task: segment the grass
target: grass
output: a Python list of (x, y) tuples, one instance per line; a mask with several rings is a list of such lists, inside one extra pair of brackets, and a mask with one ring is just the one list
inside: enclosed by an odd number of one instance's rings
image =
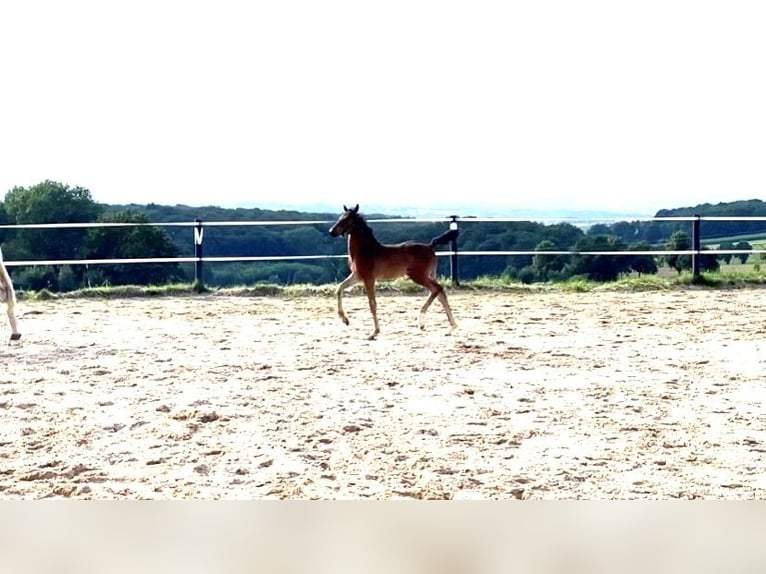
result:
[(37, 291), (25, 291), (16, 293), (20, 299), (33, 300), (44, 300), (68, 298), (122, 298), (137, 297), (190, 295), (196, 292), (193, 284), (171, 284), (159, 286), (103, 286), (84, 288), (68, 292), (57, 293), (44, 289)]
[[(573, 278), (565, 282), (524, 284), (518, 281), (500, 277), (483, 277), (453, 285), (447, 277), (440, 280), (449, 292), (491, 291), (496, 292), (556, 292), (583, 293), (595, 291), (651, 291), (690, 288), (709, 288), (724, 289), (766, 286), (766, 271), (752, 265), (739, 265), (725, 268), (717, 272), (704, 272), (697, 279), (689, 272), (624, 277), (614, 282), (601, 283), (581, 278)], [(313, 296), (334, 296), (337, 285), (314, 285), (308, 284), (292, 285), (266, 284), (221, 288), (208, 288), (192, 283), (183, 283), (158, 286), (104, 286), (79, 289), (71, 292), (57, 293), (46, 290), (18, 292), (19, 300), (40, 301), (57, 299), (98, 298), (116, 298), (208, 295), (215, 296), (275, 296), (290, 297)], [(377, 291), (382, 294), (423, 294), (423, 288), (404, 278), (395, 281), (378, 283)], [(352, 289), (361, 290), (361, 285)]]

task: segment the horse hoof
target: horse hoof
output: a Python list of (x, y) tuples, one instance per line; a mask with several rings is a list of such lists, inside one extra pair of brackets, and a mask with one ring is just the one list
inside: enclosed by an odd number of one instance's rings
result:
[(13, 341), (18, 340), (21, 338), (21, 334), (19, 333), (13, 333), (12, 335), (11, 333), (10, 340)]

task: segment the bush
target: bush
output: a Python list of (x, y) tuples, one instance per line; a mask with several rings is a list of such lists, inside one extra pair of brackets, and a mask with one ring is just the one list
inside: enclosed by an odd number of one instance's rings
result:
[(530, 265), (522, 268), (516, 273), (516, 278), (524, 284), (529, 284), (534, 283), (537, 279), (537, 273), (534, 267)]
[(37, 291), (45, 289), (56, 291), (57, 287), (57, 279), (52, 267), (45, 267), (35, 266), (23, 268), (14, 274), (14, 282), (21, 290)]
[(57, 281), (58, 285), (58, 291), (64, 292), (73, 291), (80, 287), (78, 280), (71, 266), (66, 265), (61, 267), (58, 273), (58, 277)]

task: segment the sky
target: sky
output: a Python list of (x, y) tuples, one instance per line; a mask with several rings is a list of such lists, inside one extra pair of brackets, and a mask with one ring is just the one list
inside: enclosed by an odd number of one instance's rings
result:
[(448, 211), (486, 204), (502, 209), (575, 209), (654, 214), (658, 209), (766, 197), (766, 4), (760, 1), (482, 1), (271, 1), (27, 0), (3, 4), (0, 24), (0, 198), (15, 186), (27, 187), (48, 179), (89, 189), (96, 202), (203, 205), (351, 204), (435, 208)]

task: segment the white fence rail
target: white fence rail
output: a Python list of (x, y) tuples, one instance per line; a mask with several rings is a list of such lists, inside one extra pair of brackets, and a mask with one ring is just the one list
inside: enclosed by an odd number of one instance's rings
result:
[[(204, 229), (214, 227), (224, 227), (322, 225), (329, 227), (334, 222), (329, 220), (277, 220), (255, 221), (205, 221), (198, 220), (183, 222), (165, 222), (131, 223), (105, 222), (18, 224), (0, 225), (0, 230), (35, 229), (110, 228), (142, 227), (188, 227), (194, 230), (195, 255), (181, 257), (45, 260), (4, 260), (7, 267), (22, 266), (172, 263), (193, 263), (197, 266), (195, 276), (201, 281), (201, 263), (316, 260), (346, 258), (345, 254), (252, 256), (203, 256), (202, 249)], [(700, 223), (706, 221), (739, 221), (743, 222), (766, 221), (766, 216), (672, 216), (668, 217), (654, 217), (636, 221), (687, 221), (692, 223), (692, 248), (688, 250), (608, 251), (582, 251), (562, 250), (548, 251), (526, 250), (458, 251), (454, 242), (449, 251), (438, 251), (437, 256), (451, 256), (453, 264), (452, 279), (457, 282), (457, 257), (476, 256), (581, 255), (635, 256), (691, 255), (695, 263), (693, 267), (695, 274), (699, 274), (698, 259), (703, 253), (700, 242)], [(451, 216), (436, 218), (402, 218), (368, 219), (369, 223), (401, 224), (406, 223), (443, 223), (453, 225), (493, 222), (502, 223), (531, 221), (530, 217), (469, 217)], [(573, 218), (541, 218), (533, 221), (546, 224), (565, 223), (583, 226), (585, 220)], [(714, 250), (714, 254), (766, 254), (766, 249), (746, 249)], [(625, 219), (601, 219), (598, 223), (621, 222)], [(590, 220), (586, 220), (591, 224), (597, 223)]]

